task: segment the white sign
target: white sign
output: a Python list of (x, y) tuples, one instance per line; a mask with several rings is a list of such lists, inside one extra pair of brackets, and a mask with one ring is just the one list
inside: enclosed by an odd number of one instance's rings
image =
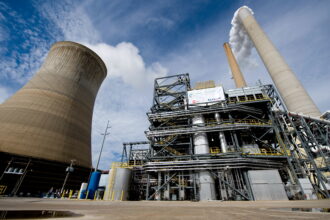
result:
[(189, 105), (213, 103), (215, 102), (224, 101), (225, 99), (224, 91), (222, 87), (214, 87), (216, 88), (211, 88), (203, 89), (188, 91), (188, 103)]

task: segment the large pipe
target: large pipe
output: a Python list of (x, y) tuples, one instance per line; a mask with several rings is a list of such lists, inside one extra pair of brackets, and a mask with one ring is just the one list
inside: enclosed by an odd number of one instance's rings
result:
[(259, 25), (253, 16), (250, 10), (246, 7), (241, 7), (238, 12), (238, 17), (242, 23), (250, 38), (253, 42), (259, 54), (271, 77), (273, 81), (285, 103), (289, 111), (301, 113), (312, 116), (319, 117), (321, 114), (319, 110), (298, 79), (275, 47)]
[(236, 88), (240, 88), (248, 86), (247, 85), (243, 75), (235, 58), (229, 45), (230, 44), (226, 42), (223, 46), (227, 57), (228, 61), (232, 74), (236, 87)]
[[(222, 153), (226, 153), (227, 151), (227, 144), (224, 132), (222, 131), (220, 131), (219, 134), (219, 138), (221, 146), (221, 151)], [(215, 113), (215, 117), (217, 124), (220, 124), (221, 120), (220, 119), (220, 115), (219, 113)]]
[[(216, 199), (215, 194), (215, 185), (214, 180), (211, 173), (208, 171), (197, 171), (199, 176), (199, 197), (201, 201), (210, 200), (214, 200)], [(208, 154), (209, 152), (209, 146), (207, 136), (205, 132), (198, 132), (200, 133), (195, 133), (193, 137), (194, 143), (194, 148), (195, 154)], [(203, 126), (205, 125), (205, 121), (203, 116), (201, 115), (195, 115), (192, 121), (193, 125), (198, 126)]]

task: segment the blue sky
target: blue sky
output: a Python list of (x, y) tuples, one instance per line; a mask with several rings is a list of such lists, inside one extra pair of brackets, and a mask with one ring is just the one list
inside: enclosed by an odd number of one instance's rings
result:
[[(234, 84), (231, 79), (222, 44), (227, 41), (233, 15), (237, 8), (247, 4), (254, 12), (256, 18), (308, 91), (322, 112), (330, 108), (330, 69), (329, 65), (330, 55), (330, 12), (330, 1), (288, 0), (257, 0), (251, 1), (217, 0), (180, 0), (114, 0), (50, 1), (9, 0), (0, 2), (0, 64), (1, 68), (0, 79), (0, 102), (2, 102), (24, 85), (39, 68), (52, 43), (63, 40), (76, 41), (89, 47), (100, 55), (108, 67), (108, 75), (99, 92), (94, 109), (92, 140), (94, 162), (100, 147), (102, 133), (109, 119), (111, 124), (111, 133), (107, 140), (100, 168), (107, 169), (112, 161), (118, 159), (124, 141), (145, 140), (144, 131), (149, 127), (145, 114), (151, 106), (153, 81), (154, 77), (189, 72), (193, 83), (197, 81), (215, 80), (226, 88), (233, 88)], [(254, 49), (250, 58), (256, 65), (242, 68), (248, 83), (253, 86), (259, 79), (268, 84), (272, 81)]]

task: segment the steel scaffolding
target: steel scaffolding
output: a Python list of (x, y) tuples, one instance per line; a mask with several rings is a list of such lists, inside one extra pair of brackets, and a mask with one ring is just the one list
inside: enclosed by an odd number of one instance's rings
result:
[[(291, 193), (291, 198), (298, 199), (304, 199), (307, 193), (301, 182), (304, 178), (308, 178), (313, 188), (313, 193), (319, 198), (330, 198), (328, 180), (325, 172), (330, 172), (329, 161), (329, 121), (312, 118), (288, 112), (276, 90), (272, 85), (262, 85), (225, 91), (226, 100), (212, 105), (188, 105), (187, 92), (191, 91), (189, 73), (155, 79), (153, 105), (147, 115), (150, 122), (150, 127), (145, 133), (149, 141), (143, 142), (124, 143), (122, 161), (134, 166), (133, 171), (133, 180), (132, 199), (163, 200), (199, 200), (199, 193), (201, 189), (199, 172), (207, 172), (211, 174), (212, 183), (215, 187), (214, 198), (221, 200), (254, 200), (249, 174), (249, 170), (278, 170), (287, 191)], [(210, 152), (196, 155), (194, 147), (194, 134), (206, 133)], [(193, 118), (197, 115), (203, 115), (206, 123), (193, 123)], [(225, 138), (227, 150), (223, 150), (220, 138)], [(218, 120), (214, 117), (218, 113)]]

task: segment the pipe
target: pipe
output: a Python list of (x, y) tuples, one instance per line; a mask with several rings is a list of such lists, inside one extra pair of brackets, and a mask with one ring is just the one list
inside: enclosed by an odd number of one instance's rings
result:
[(247, 85), (243, 75), (236, 60), (234, 55), (228, 43), (227, 42), (223, 44), (223, 45), (228, 61), (232, 74), (233, 78), (235, 82), (236, 88), (240, 88), (248, 86)]
[(287, 113), (290, 115), (288, 116), (297, 116), (305, 118), (303, 119), (308, 119), (322, 123), (329, 125), (330, 125), (330, 121), (328, 120), (317, 117), (314, 117), (298, 113), (290, 111), (291, 112), (287, 112), (280, 110), (275, 110), (274, 112)]
[(320, 117), (321, 113), (296, 76), (267, 36), (266, 35), (253, 16), (250, 10), (246, 7), (241, 7), (238, 11), (238, 17), (242, 23), (250, 38), (253, 42), (258, 52), (274, 83), (285, 103), (289, 111), (297, 112), (316, 117)]
[[(226, 153), (227, 151), (227, 144), (224, 133), (225, 132), (221, 131), (219, 132), (219, 136), (221, 147), (221, 151), (222, 153)], [(220, 124), (220, 115), (219, 113), (215, 113), (215, 118), (218, 124)]]
[(289, 112), (287, 113), (291, 116), (298, 116), (302, 117), (306, 119), (310, 119), (318, 122), (323, 123), (330, 125), (330, 121), (325, 119), (321, 119), (318, 117), (312, 117), (307, 115), (301, 114), (294, 112)]

